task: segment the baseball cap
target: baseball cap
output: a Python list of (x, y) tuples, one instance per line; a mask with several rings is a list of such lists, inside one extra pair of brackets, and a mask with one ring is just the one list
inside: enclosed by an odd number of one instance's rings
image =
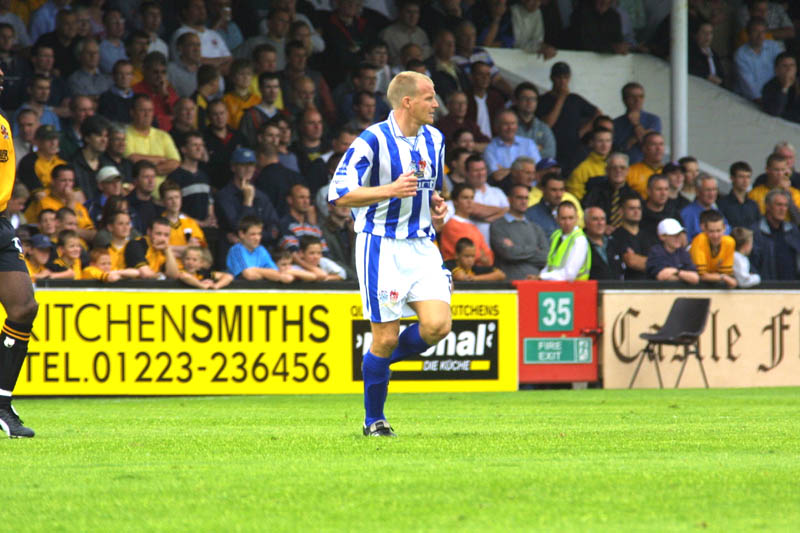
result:
[(666, 218), (659, 223), (657, 227), (657, 231), (658, 235), (677, 235), (684, 231), (685, 231), (681, 224), (677, 220), (673, 218)]
[(57, 138), (61, 135), (59, 133), (53, 125), (42, 125), (37, 128), (34, 138), (44, 140)]
[(46, 236), (40, 233), (33, 236), (31, 240), (33, 248), (52, 248), (52, 243), (50, 239)]
[(256, 164), (256, 159), (255, 154), (253, 150), (239, 146), (234, 151), (231, 158), (231, 162), (235, 164)]
[(121, 179), (121, 175), (119, 171), (116, 167), (109, 165), (101, 168), (98, 172), (96, 178), (97, 184), (112, 181), (115, 179)]
[(551, 68), (550, 76), (552, 77), (566, 75), (571, 75), (571, 70), (569, 65), (565, 62), (556, 62)]
[(542, 158), (536, 165), (536, 170), (539, 171), (545, 170), (556, 167), (560, 167), (558, 161), (552, 158)]

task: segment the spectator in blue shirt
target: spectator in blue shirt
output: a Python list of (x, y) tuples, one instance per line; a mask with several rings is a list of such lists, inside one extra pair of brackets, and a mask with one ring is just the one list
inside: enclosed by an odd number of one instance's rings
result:
[(290, 283), (295, 279), (289, 272), (279, 272), (268, 251), (260, 244), (262, 236), (263, 222), (255, 216), (244, 216), (239, 223), (238, 230), (239, 242), (230, 248), (227, 256), (226, 265), (228, 270), (235, 278), (250, 280), (266, 280)]
[[(696, 190), (697, 192), (695, 200), (682, 210), (680, 214), (687, 233), (688, 241), (691, 242), (694, 237), (702, 231), (700, 224), (700, 214), (707, 209), (720, 210), (716, 203), (718, 196), (718, 186), (715, 178), (703, 173), (696, 178)], [(730, 227), (727, 220), (724, 220), (725, 226), (725, 235), (730, 235)]]
[(661, 243), (653, 246), (648, 254), (646, 265), (646, 271), (649, 278), (661, 281), (681, 281), (691, 284), (697, 284), (699, 280), (699, 275), (688, 251), (682, 246), (684, 229), (678, 221), (670, 217), (661, 221), (658, 226), (658, 235)]
[(752, 170), (748, 163), (741, 161), (732, 164), (729, 171), (732, 189), (729, 194), (718, 199), (718, 205), (725, 218), (733, 228), (738, 227), (750, 228), (759, 220), (761, 216), (758, 204), (747, 196), (751, 183)]
[(510, 109), (504, 109), (495, 116), (495, 125), (498, 135), (491, 140), (484, 152), (485, 160), (493, 182), (501, 181), (510, 174), (512, 163), (520, 156), (531, 157), (536, 164), (541, 158), (537, 145), (531, 138), (517, 136), (518, 120), (516, 113)]
[(643, 157), (641, 149), (641, 144), (646, 134), (652, 131), (660, 133), (662, 128), (661, 119), (656, 115), (643, 110), (645, 95), (644, 87), (636, 82), (630, 82), (622, 87), (622, 99), (626, 109), (626, 113), (614, 119), (613, 124), (614, 137), (613, 142), (614, 146), (629, 156), (629, 165), (642, 161)]
[(734, 59), (737, 77), (735, 91), (748, 99), (760, 101), (763, 87), (774, 75), (774, 63), (776, 58), (782, 51), (782, 45), (776, 41), (766, 39), (765, 34), (767, 30), (767, 25), (765, 19), (758, 17), (752, 17), (747, 24), (748, 42), (739, 47), (734, 54)]

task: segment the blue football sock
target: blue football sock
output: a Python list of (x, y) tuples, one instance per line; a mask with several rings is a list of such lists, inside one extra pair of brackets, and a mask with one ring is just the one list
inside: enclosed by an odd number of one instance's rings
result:
[(419, 354), (430, 348), (430, 345), (425, 342), (421, 337), (419, 333), (419, 324), (415, 323), (405, 328), (399, 337), (397, 346), (390, 356), (389, 360), (389, 364), (403, 360), (415, 354)]
[(370, 350), (363, 357), (362, 369), (364, 384), (364, 401), (366, 414), (365, 421), (365, 425), (368, 426), (378, 420), (385, 419), (383, 410), (387, 395), (389, 378), (390, 374), (389, 367), (389, 359), (375, 356)]

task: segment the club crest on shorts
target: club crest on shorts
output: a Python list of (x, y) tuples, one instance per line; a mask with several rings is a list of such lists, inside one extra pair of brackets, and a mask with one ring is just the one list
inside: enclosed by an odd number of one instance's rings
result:
[(392, 306), (396, 305), (399, 301), (399, 292), (396, 290), (380, 290), (378, 293), (378, 299), (381, 305), (388, 306)]

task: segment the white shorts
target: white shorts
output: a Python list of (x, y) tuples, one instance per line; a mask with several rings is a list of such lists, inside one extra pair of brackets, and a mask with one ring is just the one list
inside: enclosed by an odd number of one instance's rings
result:
[(451, 274), (444, 266), (440, 251), (429, 238), (395, 239), (376, 236), (365, 233), (358, 233), (356, 239), (356, 266), (362, 301), (363, 317), (373, 322), (390, 322), (416, 314), (408, 304), (410, 302), (430, 300), (440, 300), (449, 304), (451, 297)]

